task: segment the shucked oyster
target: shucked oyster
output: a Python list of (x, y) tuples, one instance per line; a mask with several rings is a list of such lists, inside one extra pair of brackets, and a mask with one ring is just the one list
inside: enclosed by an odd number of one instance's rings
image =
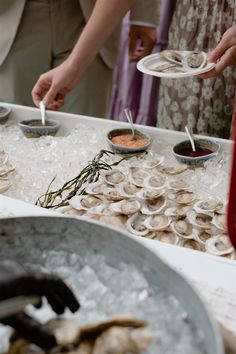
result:
[(142, 199), (147, 200), (151, 200), (156, 199), (165, 193), (165, 189), (158, 189), (142, 188), (137, 194), (136, 192), (136, 197)]
[(141, 168), (137, 167), (131, 167), (130, 170), (129, 179), (131, 183), (139, 187), (143, 187), (144, 179), (149, 176), (149, 172)]
[(140, 213), (137, 213), (133, 215), (127, 220), (127, 228), (131, 233), (142, 236), (147, 235), (149, 231), (144, 224), (144, 222), (147, 217), (147, 216)]
[(136, 193), (140, 190), (140, 188), (133, 184), (129, 182), (124, 182), (118, 186), (119, 194), (125, 198), (133, 198)]
[(196, 199), (196, 195), (192, 192), (184, 191), (180, 191), (175, 194), (174, 199), (177, 204), (189, 205), (190, 204)]
[(125, 176), (121, 171), (117, 169), (112, 169), (114, 170), (109, 171), (104, 174), (104, 179), (107, 184), (114, 186), (119, 184), (125, 180)]
[(182, 179), (174, 179), (176, 180), (172, 180), (167, 183), (167, 188), (172, 189), (175, 191), (188, 190), (190, 189), (190, 185), (185, 181)]
[(186, 71), (189, 69), (204, 68), (207, 62), (207, 55), (205, 52), (199, 51), (190, 51), (183, 55), (182, 59), (182, 63), (183, 67)]
[(152, 239), (166, 243), (176, 245), (178, 244), (179, 238), (176, 234), (171, 231), (166, 230), (164, 231), (157, 231), (151, 234), (148, 238)]
[(75, 196), (73, 197), (69, 200), (69, 204), (74, 208), (78, 210), (87, 210), (93, 207), (96, 207), (102, 204), (102, 199), (98, 197), (90, 195), (84, 195), (80, 196)]
[(179, 174), (183, 172), (187, 169), (187, 165), (174, 163), (172, 163), (164, 165), (159, 168), (159, 171), (165, 174), (174, 175)]
[(152, 215), (149, 217), (144, 221), (144, 225), (151, 231), (159, 231), (166, 230), (170, 224), (171, 220), (170, 218), (165, 215), (160, 215), (156, 214), (158, 215)]
[(152, 175), (145, 178), (143, 182), (143, 186), (146, 188), (150, 188), (159, 190), (164, 188), (165, 186), (165, 177), (160, 175), (155, 174), (157, 175)]
[(136, 200), (132, 200), (128, 199), (130, 200), (123, 200), (119, 202), (114, 203), (111, 205), (111, 209), (115, 212), (126, 215), (130, 215), (135, 213), (139, 211), (141, 207), (141, 204)]
[(194, 230), (193, 225), (189, 223), (187, 219), (183, 220), (180, 220), (176, 221), (171, 224), (171, 229), (179, 236), (186, 239), (193, 239), (196, 232), (196, 230)]
[(228, 236), (224, 235), (217, 235), (207, 240), (206, 243), (205, 247), (207, 252), (214, 255), (224, 255), (232, 253), (234, 249), (233, 248), (232, 244), (231, 244), (229, 239)]
[(152, 169), (160, 165), (164, 160), (164, 156), (159, 155), (155, 155), (155, 157), (151, 159), (146, 160), (142, 163), (142, 167), (146, 169)]
[(213, 197), (209, 197), (209, 198), (202, 200), (201, 200), (196, 203), (195, 202), (194, 209), (199, 213), (209, 213), (217, 211), (223, 208), (223, 203), (218, 199)]
[(166, 204), (166, 198), (163, 196), (161, 196), (157, 198), (152, 200), (146, 200), (141, 208), (141, 212), (146, 215), (151, 215), (158, 214), (165, 208)]

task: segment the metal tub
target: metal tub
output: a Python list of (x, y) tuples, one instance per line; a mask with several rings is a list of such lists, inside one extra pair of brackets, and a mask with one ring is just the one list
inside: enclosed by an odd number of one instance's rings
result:
[(224, 354), (222, 339), (216, 324), (208, 312), (205, 306), (189, 283), (167, 265), (153, 253), (138, 242), (132, 239), (125, 234), (114, 229), (102, 226), (98, 223), (65, 218), (41, 217), (14, 218), (4, 219), (0, 221), (0, 259), (13, 259), (19, 262), (28, 262), (37, 264), (41, 264), (42, 252), (46, 250), (55, 250), (76, 253), (82, 257), (88, 249), (96, 254), (103, 254), (108, 263), (116, 265), (122, 262), (133, 265), (142, 271), (154, 293), (158, 287), (167, 294), (172, 295), (178, 300), (181, 306), (186, 312), (193, 328), (200, 329), (203, 334), (203, 346), (204, 350), (200, 349), (199, 354)]

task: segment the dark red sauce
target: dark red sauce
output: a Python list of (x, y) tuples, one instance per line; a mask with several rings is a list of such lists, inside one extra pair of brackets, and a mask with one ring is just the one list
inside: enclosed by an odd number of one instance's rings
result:
[(207, 148), (196, 147), (196, 151), (193, 151), (188, 148), (184, 148), (184, 149), (178, 151), (178, 154), (183, 156), (192, 157), (198, 157), (208, 155), (213, 153), (213, 151)]

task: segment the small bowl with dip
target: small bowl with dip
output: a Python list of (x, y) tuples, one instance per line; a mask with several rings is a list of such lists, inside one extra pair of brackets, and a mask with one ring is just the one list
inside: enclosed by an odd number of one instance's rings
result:
[(61, 124), (57, 121), (53, 120), (47, 120), (46, 118), (45, 125), (42, 124), (42, 120), (40, 119), (35, 119), (33, 120), (24, 120), (19, 123), (18, 124), (21, 130), (26, 137), (31, 138), (38, 138), (42, 136), (51, 135), (55, 135), (59, 129)]
[(134, 139), (132, 139), (132, 130), (128, 128), (121, 128), (117, 129), (114, 129), (108, 132), (107, 137), (107, 141), (110, 147), (114, 152), (126, 154), (129, 153), (133, 153), (140, 152), (145, 150), (150, 146), (151, 142), (151, 138), (148, 134), (135, 129), (135, 132)]
[(6, 123), (8, 119), (11, 112), (11, 109), (9, 107), (5, 106), (0, 106), (0, 124), (2, 124), (2, 125)]
[(200, 165), (202, 164), (209, 159), (214, 158), (218, 153), (220, 149), (220, 144), (217, 142), (213, 140), (203, 138), (201, 139), (196, 139), (194, 140), (196, 151), (193, 151), (192, 148), (191, 144), (189, 140), (183, 141), (177, 144), (173, 147), (173, 153), (178, 162), (190, 165)]

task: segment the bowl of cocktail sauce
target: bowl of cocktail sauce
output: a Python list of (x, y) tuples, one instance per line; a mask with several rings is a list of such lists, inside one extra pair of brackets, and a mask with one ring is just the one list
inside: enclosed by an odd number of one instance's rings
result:
[(136, 130), (135, 128), (135, 132), (134, 139), (132, 137), (132, 133), (131, 129), (121, 128), (119, 129), (114, 129), (108, 132), (107, 137), (107, 141), (110, 147), (115, 152), (124, 154), (140, 152), (145, 150), (150, 146), (151, 142), (151, 138), (149, 134), (142, 132), (144, 131)]
[(181, 142), (177, 144), (173, 147), (173, 153), (176, 159), (181, 163), (183, 163), (191, 165), (200, 165), (202, 164), (209, 159), (215, 157), (218, 153), (220, 149), (220, 144), (217, 142), (213, 140), (203, 138), (201, 139), (194, 139), (196, 151), (193, 151), (189, 140), (186, 140)]

